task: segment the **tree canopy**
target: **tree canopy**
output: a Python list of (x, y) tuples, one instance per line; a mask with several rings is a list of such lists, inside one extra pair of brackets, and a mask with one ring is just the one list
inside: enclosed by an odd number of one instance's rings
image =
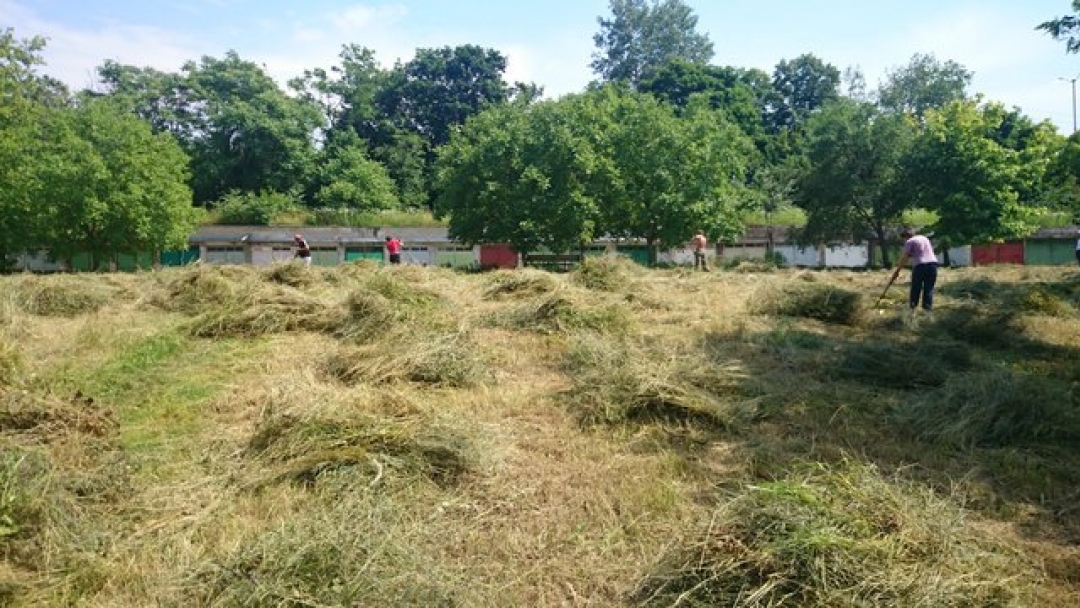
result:
[[(367, 46), (343, 44), (337, 65), (308, 68), (283, 87), (261, 66), (232, 52), (185, 62), (176, 72), (104, 61), (92, 90), (75, 95), (43, 73), (43, 38), (18, 39), (9, 28), (0, 32), (0, 255), (46, 246), (59, 255), (90, 253), (102, 259), (120, 252), (183, 245), (182, 234), (195, 220), (191, 204), (229, 210), (232, 221), (272, 222), (275, 213), (303, 205), (323, 219), (385, 210), (430, 208), (449, 224), (452, 235), (468, 242), (508, 241), (521, 251), (573, 249), (597, 237), (640, 239), (654, 247), (679, 245), (699, 227), (720, 241), (737, 238), (745, 215), (795, 202), (807, 217), (800, 238), (816, 242), (873, 235), (882, 241), (904, 211), (918, 207), (937, 214), (936, 234), (957, 244), (1022, 235), (1039, 209), (1080, 210), (1080, 153), (1051, 126), (969, 92), (972, 73), (957, 63), (918, 53), (871, 89), (856, 67), (841, 71), (810, 52), (779, 61), (772, 71), (712, 64), (713, 45), (682, 0), (609, 0), (610, 15), (600, 16), (591, 66), (599, 77), (582, 92), (547, 101), (537, 83), (506, 83), (508, 60), (499, 50), (469, 44), (417, 49), (413, 57), (386, 67)], [(1058, 37), (1075, 31), (1072, 17), (1039, 26)]]
[(650, 95), (609, 88), (528, 106), (505, 106), (480, 113), (442, 149), (439, 161), (439, 195), (435, 213), (449, 218), (451, 235), (467, 242), (507, 242), (523, 253), (542, 247), (557, 251), (574, 249), (599, 236), (644, 238), (649, 245), (681, 245), (696, 228), (705, 228), (715, 237), (732, 237), (740, 234), (740, 195), (754, 150), (752, 141), (721, 114), (706, 107), (696, 107), (682, 116)]
[[(829, 105), (807, 122), (805, 161), (796, 181), (795, 198), (797, 204), (807, 212), (807, 223), (799, 237), (809, 243), (858, 241), (872, 233), (882, 245), (889, 236), (889, 229), (898, 223), (903, 212), (913, 205), (906, 163), (916, 136), (916, 127), (905, 115), (885, 114), (872, 104), (850, 100), (844, 100)], [(881, 259), (885, 265), (889, 265), (888, 252), (883, 246)]]
[(600, 30), (593, 38), (597, 50), (593, 55), (591, 66), (604, 82), (624, 82), (634, 87), (673, 59), (682, 59), (691, 63), (706, 64), (713, 58), (713, 45), (707, 35), (696, 32), (697, 18), (690, 7), (680, 0), (609, 0), (610, 18), (598, 17)]
[(1080, 0), (1072, 0), (1072, 8), (1075, 14), (1062, 16), (1039, 24), (1035, 29), (1045, 31), (1056, 40), (1066, 42), (1066, 52), (1071, 53), (1080, 52)]

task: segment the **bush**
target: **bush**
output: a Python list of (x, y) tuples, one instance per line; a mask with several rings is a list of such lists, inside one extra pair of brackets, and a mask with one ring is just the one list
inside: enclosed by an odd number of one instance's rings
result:
[(308, 220), (308, 225), (321, 226), (337, 226), (360, 227), (377, 225), (377, 218), (376, 214), (346, 207), (322, 207), (312, 210)]
[(231, 225), (257, 225), (266, 226), (271, 224), (278, 215), (297, 211), (301, 207), (298, 201), (293, 195), (272, 191), (256, 193), (228, 193), (212, 205), (217, 217), (217, 223)]

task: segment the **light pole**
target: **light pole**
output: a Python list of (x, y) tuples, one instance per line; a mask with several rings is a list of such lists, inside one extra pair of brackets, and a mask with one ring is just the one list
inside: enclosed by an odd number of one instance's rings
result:
[(1077, 121), (1076, 98), (1076, 84), (1078, 77), (1074, 77), (1070, 78), (1059, 78), (1059, 80), (1071, 82), (1072, 104), (1072, 110), (1073, 132), (1077, 132)]

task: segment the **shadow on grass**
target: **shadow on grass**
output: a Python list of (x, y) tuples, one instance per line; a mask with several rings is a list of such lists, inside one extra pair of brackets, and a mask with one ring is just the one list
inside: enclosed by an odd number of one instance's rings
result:
[[(1026, 335), (1018, 324), (1000, 322), (1008, 312), (989, 305), (973, 311), (966, 302), (913, 331), (888, 319), (858, 329), (787, 320), (766, 331), (710, 334), (705, 341), (706, 356), (716, 365), (737, 358), (744, 366), (739, 399), (757, 404), (754, 414), (727, 425), (721, 434), (698, 428), (699, 440), (684, 453), (691, 463), (719, 441), (733, 444), (752, 482), (715, 479), (716, 495), (701, 497), (716, 507), (720, 523), (710, 523), (696, 545), (674, 549), (641, 584), (634, 599), (642, 605), (771, 605), (772, 600), (810, 606), (848, 605), (857, 598), (881, 605), (1036, 605), (1080, 594), (1076, 548), (1080, 533), (1080, 403), (1074, 387), (1080, 382), (1079, 351)], [(964, 513), (973, 511), (986, 519), (1014, 523), (1028, 539), (1045, 547), (1042, 566), (1023, 575), (1009, 543), (968, 524)], [(1000, 584), (1004, 576), (1044, 581), (1014, 586)], [(934, 584), (925, 583), (928, 567), (934, 570)]]

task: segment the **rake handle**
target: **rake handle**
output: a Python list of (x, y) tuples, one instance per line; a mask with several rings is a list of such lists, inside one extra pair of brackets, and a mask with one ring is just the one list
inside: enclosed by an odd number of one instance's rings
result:
[(901, 266), (898, 266), (891, 275), (890, 279), (875, 304), (875, 309), (879, 306), (882, 300), (898, 277), (901, 270)]

